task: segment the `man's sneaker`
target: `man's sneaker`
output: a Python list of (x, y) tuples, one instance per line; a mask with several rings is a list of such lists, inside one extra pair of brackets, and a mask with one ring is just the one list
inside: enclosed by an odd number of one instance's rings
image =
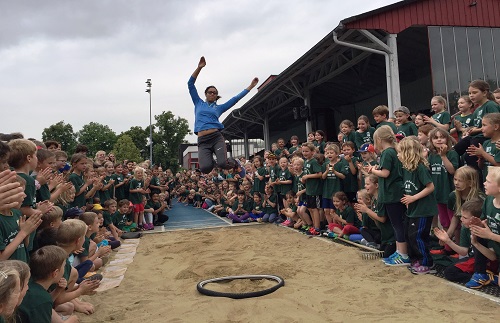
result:
[(479, 273), (475, 272), (472, 276), (469, 282), (468, 282), (464, 285), (468, 288), (475, 289), (479, 289), (490, 284), (491, 282), (491, 277), (486, 273)]
[(436, 273), (436, 269), (435, 271), (434, 266), (428, 267), (430, 266), (426, 266), (420, 265), (421, 266), (412, 267), (411, 269), (411, 273), (414, 274), (418, 275), (429, 274), (434, 274)]
[(409, 257), (403, 258), (398, 252), (394, 257), (389, 259), (386, 261), (384, 261), (385, 264), (389, 266), (407, 266), (411, 265), (411, 261), (410, 261)]

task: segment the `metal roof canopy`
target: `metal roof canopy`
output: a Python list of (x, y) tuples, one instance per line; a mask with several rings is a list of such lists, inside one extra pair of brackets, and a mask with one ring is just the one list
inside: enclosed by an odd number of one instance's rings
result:
[[(268, 84), (240, 108), (233, 111), (223, 122), (225, 126), (224, 133), (230, 138), (264, 138), (269, 149), (269, 120), (272, 120), (273, 130), (278, 131), (290, 126), (305, 121), (295, 121), (292, 116), (294, 107), (308, 105), (313, 111), (319, 107), (332, 109), (368, 98), (385, 91), (383, 87), (389, 80), (384, 57), (362, 50), (340, 45), (334, 42), (333, 37), (336, 33), (339, 40), (374, 50), (388, 51), (387, 44), (391, 33), (399, 33), (396, 51), (400, 53), (396, 60), (402, 84), (411, 75), (430, 71), (428, 66), (413, 66), (413, 62), (424, 56), (428, 57), (427, 28), (407, 28), (411, 26), (444, 25), (499, 27), (500, 19), (495, 19), (494, 12), (500, 12), (500, 1), (496, 0), (471, 1), (467, 0), (406, 0), (342, 20), (337, 27)], [(284, 122), (274, 122), (277, 118)], [(267, 133), (262, 128), (267, 128)]]

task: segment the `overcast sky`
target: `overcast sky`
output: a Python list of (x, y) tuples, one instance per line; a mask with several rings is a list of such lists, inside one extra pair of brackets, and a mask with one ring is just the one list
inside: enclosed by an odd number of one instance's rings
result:
[[(174, 0), (82, 1), (21, 0), (1, 2), (0, 37), (0, 89), (1, 133), (22, 132), (25, 136), (40, 139), (43, 129), (62, 120), (72, 125), (75, 132), (84, 125), (93, 121), (107, 125), (118, 134), (134, 126), (149, 126), (149, 99), (145, 85), (146, 78), (152, 78), (152, 106), (153, 116), (170, 109), (175, 115), (188, 119), (192, 131), (194, 122), (193, 107), (187, 89), (187, 81), (203, 54), (208, 62), (196, 83), (200, 95), (207, 85), (216, 85), (224, 102), (247, 86), (255, 75), (263, 82), (270, 74), (278, 74), (288, 67), (338, 25), (340, 20), (398, 1), (380, 0), (373, 1), (359, 0), (242, 0), (182, 1)], [(236, 109), (257, 93), (255, 89), (237, 104)]]

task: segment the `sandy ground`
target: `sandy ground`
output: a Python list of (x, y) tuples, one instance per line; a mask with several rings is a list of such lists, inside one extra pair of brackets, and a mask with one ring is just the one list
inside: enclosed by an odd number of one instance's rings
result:
[[(496, 303), (462, 291), (431, 275), (414, 276), (405, 268), (388, 268), (379, 260), (362, 260), (357, 249), (326, 242), (272, 225), (257, 225), (208, 230), (198, 230), (148, 235), (142, 238), (136, 255), (119, 287), (84, 299), (94, 303), (97, 312), (90, 316), (80, 315), (81, 322), (296, 322), (389, 321), (493, 322), (497, 320), (500, 308)], [(210, 278), (244, 274), (273, 274), (285, 278), (285, 286), (266, 296), (241, 300), (204, 296), (197, 292), (196, 285), (199, 281)], [(233, 286), (240, 291), (247, 288), (239, 282)]]

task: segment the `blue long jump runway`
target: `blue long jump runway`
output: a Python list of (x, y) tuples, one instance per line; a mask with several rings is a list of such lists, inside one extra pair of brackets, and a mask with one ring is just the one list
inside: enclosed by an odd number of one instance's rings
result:
[(183, 204), (173, 200), (172, 205), (172, 209), (167, 211), (169, 219), (164, 225), (164, 231), (173, 231), (187, 229), (197, 229), (232, 226), (233, 225), (229, 219), (220, 217), (205, 210), (196, 208), (190, 205), (186, 206)]

